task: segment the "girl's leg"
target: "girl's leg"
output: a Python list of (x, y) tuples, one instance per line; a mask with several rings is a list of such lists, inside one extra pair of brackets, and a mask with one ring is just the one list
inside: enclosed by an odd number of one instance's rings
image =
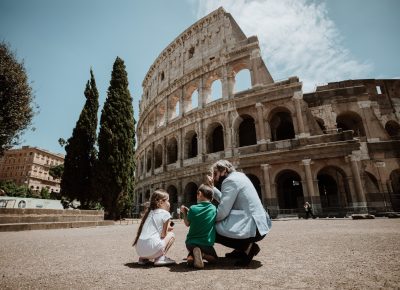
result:
[(172, 232), (168, 232), (167, 236), (163, 239), (164, 241), (165, 246), (164, 251), (164, 255), (166, 254), (174, 242), (175, 240), (175, 234)]

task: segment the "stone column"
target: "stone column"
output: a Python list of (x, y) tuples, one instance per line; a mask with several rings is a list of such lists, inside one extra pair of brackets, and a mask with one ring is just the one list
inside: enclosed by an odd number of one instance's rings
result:
[(317, 195), (316, 192), (315, 194), (313, 177), (311, 168), (312, 160), (310, 159), (303, 159), (302, 162), (303, 166), (304, 166), (306, 178), (307, 192), (307, 198), (305, 195), (305, 200), (311, 202), (313, 209), (315, 214), (321, 213), (322, 209), (319, 193)]
[(306, 136), (304, 122), (302, 114), (301, 105), (301, 101), (303, 98), (302, 91), (296, 91), (294, 94), (293, 98), (295, 106), (296, 112), (296, 117), (298, 125), (299, 132), (298, 133), (299, 137), (301, 138)]
[(358, 166), (357, 161), (359, 161), (358, 157), (354, 155), (349, 155), (351, 170), (353, 177), (354, 186), (356, 191), (357, 201), (353, 202), (353, 207), (358, 208), (361, 212), (365, 212), (367, 210), (366, 207), (367, 205), (365, 195), (363, 190), (362, 183)]
[(204, 86), (204, 82), (203, 77), (201, 77), (199, 82), (198, 93), (198, 108), (200, 109), (204, 107), (206, 103), (204, 99), (207, 97), (205, 97)]
[(162, 142), (163, 146), (162, 159), (162, 165), (164, 173), (166, 170), (167, 172), (167, 138), (165, 135)]
[(263, 196), (263, 200), (264, 206), (267, 206), (269, 212), (272, 217), (276, 217), (279, 213), (279, 209), (278, 200), (276, 196), (276, 192), (272, 190), (271, 185), (270, 174), (269, 170), (271, 166), (268, 164), (261, 164), (262, 172), (263, 170), (264, 188), (265, 196)]
[(203, 120), (201, 119), (199, 119), (197, 128), (198, 128), (197, 132), (198, 132), (197, 136), (198, 154), (198, 158), (199, 162), (203, 162), (205, 157), (205, 147), (204, 145), (205, 139), (203, 136), (204, 132), (203, 131)]
[(259, 138), (258, 143), (265, 143), (266, 141), (264, 125), (263, 118), (263, 105), (260, 103), (256, 103), (257, 114), (258, 122), (259, 134)]

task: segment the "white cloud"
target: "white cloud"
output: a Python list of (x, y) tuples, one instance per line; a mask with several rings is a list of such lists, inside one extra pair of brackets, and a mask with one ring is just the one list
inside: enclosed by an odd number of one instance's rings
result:
[(372, 69), (372, 65), (367, 63), (361, 63), (355, 59), (347, 49), (343, 46), (340, 34), (334, 23), (329, 19), (325, 4), (304, 0), (223, 0), (219, 1), (209, 0), (198, 0), (197, 5), (197, 16), (200, 18), (221, 6), (232, 15), (247, 36), (254, 35), (258, 36), (263, 58), (270, 72), (275, 80), (286, 79), (291, 76), (298, 76), (303, 83), (303, 90), (307, 92), (313, 90), (317, 84), (348, 79), (364, 78)]

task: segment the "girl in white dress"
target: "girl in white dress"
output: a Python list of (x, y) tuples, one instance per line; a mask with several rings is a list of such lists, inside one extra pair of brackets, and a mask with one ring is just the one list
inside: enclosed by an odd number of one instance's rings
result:
[(154, 266), (160, 266), (174, 264), (177, 262), (165, 256), (175, 239), (174, 233), (172, 232), (173, 228), (171, 224), (171, 216), (169, 212), (170, 206), (168, 193), (163, 190), (158, 189), (151, 195), (149, 208), (147, 208), (139, 226), (137, 234), (133, 244), (136, 248), (136, 251), (139, 256), (138, 264), (144, 265), (150, 262), (150, 260), (154, 259)]

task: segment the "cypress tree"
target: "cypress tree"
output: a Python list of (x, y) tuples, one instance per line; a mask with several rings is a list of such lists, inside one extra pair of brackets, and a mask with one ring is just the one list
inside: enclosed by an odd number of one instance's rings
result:
[(128, 81), (127, 74), (123, 60), (117, 57), (114, 63), (109, 87), (106, 100), (102, 112), (100, 122), (100, 129), (98, 139), (99, 150), (98, 161), (96, 168), (96, 186), (98, 191), (101, 192), (103, 204), (106, 212), (106, 218), (111, 219), (116, 219), (125, 213), (132, 203), (132, 199), (134, 176), (134, 170), (135, 122), (133, 114), (132, 99), (128, 87)]
[(96, 158), (96, 151), (95, 147), (96, 137), (96, 131), (98, 119), (97, 116), (99, 104), (98, 100), (99, 96), (95, 80), (92, 69), (90, 71), (91, 79), (87, 82), (84, 94), (87, 99), (71, 136), (68, 140), (65, 147), (66, 153), (64, 164), (64, 169), (61, 182), (61, 194), (70, 201), (75, 199), (79, 200), (81, 204), (80, 208), (85, 209), (92, 208), (97, 199), (92, 187), (92, 180), (94, 165)]

